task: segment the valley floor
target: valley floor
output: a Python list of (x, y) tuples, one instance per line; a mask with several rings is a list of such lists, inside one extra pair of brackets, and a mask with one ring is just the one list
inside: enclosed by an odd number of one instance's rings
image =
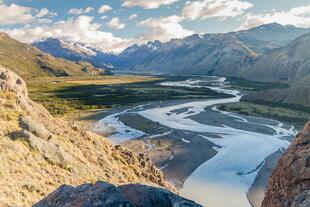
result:
[[(250, 187), (259, 171), (263, 174), (267, 173), (262, 166), (265, 158), (272, 153), (287, 146), (288, 142), (281, 139), (290, 139), (295, 131), (289, 126), (276, 121), (262, 118), (250, 117), (234, 114), (219, 111), (215, 106), (222, 103), (237, 102), (240, 98), (237, 91), (214, 86), (212, 80), (193, 80), (166, 82), (161, 84), (170, 87), (185, 87), (194, 88), (207, 87), (218, 92), (225, 92), (234, 96), (224, 98), (188, 99), (168, 101), (158, 101), (139, 104), (118, 110), (113, 110), (106, 114), (95, 126), (94, 130), (107, 136), (115, 143), (120, 143), (126, 147), (139, 151), (147, 152), (158, 168), (162, 170), (167, 178), (179, 188), (183, 195), (200, 202), (212, 206), (219, 201), (216, 194), (225, 188), (225, 199), (239, 206), (249, 206), (245, 194)], [(220, 206), (228, 206), (223, 199)], [(222, 157), (224, 152), (230, 154)], [(211, 85), (205, 86), (204, 82)], [(225, 179), (225, 182), (218, 182)]]
[[(138, 152), (147, 152), (156, 166), (163, 171), (167, 179), (171, 181), (177, 188), (182, 189), (187, 179), (194, 175), (195, 171), (215, 157), (221, 150), (222, 144), (218, 143), (219, 136), (218, 132), (223, 131), (226, 126), (239, 130), (246, 130), (246, 133), (263, 134), (268, 137), (283, 126), (284, 131), (289, 129), (288, 125), (278, 126), (278, 122), (273, 122), (266, 118), (273, 118), (284, 122), (292, 120), (286, 123), (299, 127), (309, 114), (283, 108), (277, 108), (243, 102), (235, 103), (215, 103), (210, 107), (205, 106), (200, 109), (206, 111), (190, 117), (189, 111), (198, 106), (187, 104), (203, 100), (230, 98), (234, 96), (221, 93), (212, 87), (200, 87), (201, 80), (191, 83), (194, 87), (177, 86), (160, 84), (164, 82), (186, 82), (189, 77), (158, 77), (120, 76), (120, 78), (114, 77), (109, 80), (86, 80), (64, 79), (50, 81), (46, 87), (38, 87), (40, 81), (31, 83), (31, 95), (38, 101), (53, 109), (58, 106), (59, 110), (53, 112), (70, 120), (78, 120), (90, 129), (95, 128), (103, 117), (112, 126), (117, 124), (119, 131), (115, 134), (112, 127), (104, 125), (103, 130), (98, 130), (113, 141)], [(180, 128), (164, 124), (160, 121), (143, 115), (141, 111), (165, 108), (184, 104), (184, 107), (172, 109), (166, 114), (187, 115), (192, 120), (205, 126), (221, 128), (217, 133), (199, 132), (198, 134), (190, 129)], [(254, 171), (265, 178), (270, 172), (270, 167), (258, 162)], [(253, 184), (252, 188), (255, 194), (257, 188), (261, 189), (267, 179), (255, 181), (251, 173)], [(266, 90), (266, 84), (253, 83), (254, 90)], [(247, 90), (250, 83), (239, 82), (234, 87)], [(260, 200), (250, 194), (248, 196), (252, 203)], [(237, 113), (238, 115), (232, 116), (226, 111)], [(270, 158), (269, 163), (274, 163), (276, 159)], [(193, 185), (188, 185), (187, 190), (192, 189)], [(194, 196), (190, 199), (202, 199)], [(189, 196), (183, 189), (184, 195)], [(252, 185), (248, 183), (246, 189)], [(249, 125), (245, 122), (255, 123)], [(69, 104), (70, 110), (66, 108)], [(224, 111), (221, 114), (218, 110)], [(261, 119), (252, 116), (262, 117)], [(233, 130), (228, 133), (235, 133)], [(290, 139), (291, 135), (285, 138)]]

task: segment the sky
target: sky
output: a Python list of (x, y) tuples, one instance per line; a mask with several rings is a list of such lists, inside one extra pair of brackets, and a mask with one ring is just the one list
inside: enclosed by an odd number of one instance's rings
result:
[(158, 40), (165, 42), (173, 38), (183, 38), (195, 33), (201, 34), (206, 33), (220, 33), (247, 29), (264, 24), (276, 22), (285, 25), (294, 25), (300, 27), (310, 27), (310, 0), (186, 0), (77, 0), (0, 0), (0, 30), (23, 42), (29, 43), (51, 37), (73, 42), (79, 42), (101, 50), (116, 53), (133, 44), (142, 44), (148, 41)]

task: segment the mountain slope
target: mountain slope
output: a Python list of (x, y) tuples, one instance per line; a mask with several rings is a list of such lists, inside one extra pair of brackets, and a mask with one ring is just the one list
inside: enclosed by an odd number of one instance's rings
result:
[(112, 67), (110, 63), (114, 63), (116, 56), (113, 54), (104, 53), (100, 51), (80, 43), (72, 42), (68, 42), (61, 40), (53, 38), (47, 38), (49, 39), (39, 41), (32, 44), (35, 47), (46, 53), (50, 54), (56, 57), (62, 58), (73, 61), (86, 61), (92, 63), (94, 66), (107, 68)]
[(5, 68), (0, 67), (0, 187), (0, 206), (29, 206), (42, 198), (62, 184), (75, 185), (102, 180), (115, 184), (140, 183), (155, 186), (160, 186), (175, 192), (173, 187), (164, 179), (163, 175), (154, 165), (146, 155), (142, 154), (136, 154), (119, 146), (116, 146), (106, 139), (102, 137), (86, 131), (78, 125), (72, 122), (69, 123), (51, 116), (44, 107), (36, 103), (29, 99), (25, 83), (20, 77)]
[(309, 83), (310, 79), (310, 33), (309, 33), (302, 36), (291, 42), (286, 46), (273, 50), (261, 57), (250, 66), (242, 70), (241, 75), (247, 79), (253, 80), (266, 81), (272, 81), (276, 82), (285, 81), (292, 83), (294, 83), (302, 79), (303, 79), (303, 83)]
[(257, 58), (274, 49), (283, 46), (288, 42), (305, 33), (310, 32), (310, 29), (299, 28), (292, 26), (285, 26), (273, 23), (261, 26), (248, 30), (223, 34), (216, 34), (194, 35), (180, 40), (176, 39), (164, 44), (148, 57), (141, 60), (137, 65), (132, 67), (136, 70), (142, 70), (146, 71), (150, 70), (158, 72), (184, 74), (206, 74), (226, 76), (236, 76), (239, 70), (253, 63)]
[(293, 41), (284, 47), (276, 49), (259, 58), (254, 64), (242, 70), (239, 74), (242, 77), (246, 79), (267, 82), (285, 82), (291, 84), (290, 88), (269, 90), (256, 93), (251, 93), (244, 96), (242, 100), (250, 102), (281, 106), (287, 107), (298, 110), (310, 110), (310, 66), (310, 33), (302, 36)]
[(43, 53), (39, 50), (35, 48), (30, 45), (19, 42), (11, 38), (4, 33), (0, 33), (0, 65), (4, 66), (12, 70), (25, 78), (29, 78), (41, 76), (64, 76), (96, 74), (100, 74), (100, 71), (88, 65), (84, 62), (76, 63), (63, 59), (55, 58), (53, 56)]
[[(284, 46), (288, 42), (310, 31), (310, 29), (300, 28), (292, 26), (284, 26), (279, 24), (273, 23), (242, 31), (219, 34), (192, 35), (183, 39), (173, 39), (165, 44), (158, 41), (150, 42), (144, 45), (133, 45), (124, 50), (123, 52), (117, 55), (108, 54), (96, 51), (93, 49), (87, 48), (98, 53), (95, 55), (91, 54), (81, 58), (81, 53), (79, 49), (69, 48), (70, 43), (66, 43), (63, 41), (54, 44), (52, 40), (47, 40), (35, 43), (34, 45), (44, 51), (59, 57), (67, 58), (72, 60), (81, 59), (87, 60), (96, 65), (95, 61), (119, 69), (132, 69), (136, 71), (161, 73), (192, 74), (235, 76), (240, 69), (253, 63), (256, 58), (261, 56), (273, 49)], [(75, 42), (75, 46), (80, 45)]]
[(310, 167), (309, 163), (310, 153), (309, 149), (310, 145), (310, 121), (305, 126), (303, 130), (298, 134), (293, 142), (287, 151), (279, 161), (276, 168), (273, 173), (269, 181), (268, 190), (261, 207), (281, 207), (285, 206), (292, 207), (306, 207), (310, 205)]
[(244, 43), (239, 41), (235, 35), (221, 34), (215, 35), (207, 35), (203, 36), (195, 35), (182, 40), (176, 39), (164, 44), (152, 54), (140, 61), (137, 65), (133, 66), (133, 70), (144, 71), (149, 71), (165, 73), (182, 74), (218, 74), (216, 75), (225, 74), (234, 74), (237, 69), (247, 65), (256, 58), (258, 54), (252, 50)]
[(117, 56), (113, 63), (113, 65), (117, 68), (130, 68), (135, 65), (139, 63), (142, 59), (146, 58), (160, 48), (162, 44), (160, 41), (156, 41), (152, 42), (150, 40), (147, 44), (143, 45), (139, 45), (135, 44), (127, 48)]
[(257, 27), (246, 30), (235, 32), (234, 33), (240, 38), (250, 38), (269, 42), (275, 44), (279, 46), (283, 46), (293, 40), (302, 35), (310, 32), (310, 28), (302, 28), (296, 27), (292, 25), (283, 25), (276, 23), (272, 23), (270, 24), (262, 25)]

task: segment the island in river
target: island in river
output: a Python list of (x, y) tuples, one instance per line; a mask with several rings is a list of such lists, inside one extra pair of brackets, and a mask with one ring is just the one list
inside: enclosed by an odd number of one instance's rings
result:
[(211, 77), (193, 77), (186, 80), (165, 82), (157, 82), (158, 85), (174, 88), (188, 88), (194, 90), (203, 88), (210, 89), (218, 93), (225, 94), (225, 98), (184, 99), (147, 102), (129, 108), (109, 111), (94, 125), (94, 131), (104, 134), (115, 143), (123, 145), (134, 150), (147, 152), (156, 165), (162, 170), (167, 178), (179, 188), (182, 195), (197, 202), (210, 207), (227, 207), (231, 206), (248, 207), (258, 201), (249, 201), (247, 195), (251, 186), (255, 183), (258, 174), (262, 174), (268, 160), (274, 152), (281, 152), (289, 145), (289, 141), (296, 132), (293, 126), (274, 120), (243, 115), (221, 111), (217, 108), (218, 104), (234, 103), (238, 102), (242, 96), (241, 92), (231, 87), (225, 78)]

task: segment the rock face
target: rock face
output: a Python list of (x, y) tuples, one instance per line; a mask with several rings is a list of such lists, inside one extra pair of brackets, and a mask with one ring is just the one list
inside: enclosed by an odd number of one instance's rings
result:
[(117, 187), (108, 183), (99, 181), (94, 184), (85, 184), (75, 187), (64, 185), (60, 187), (41, 201), (33, 205), (33, 207), (87, 207), (97, 206), (104, 207), (116, 207), (114, 206), (123, 207), (202, 207), (190, 200), (185, 199), (166, 190), (159, 188), (136, 184), (124, 185)]
[(269, 181), (268, 188), (266, 195), (262, 204), (262, 207), (303, 207), (310, 206), (310, 121), (305, 126), (303, 130), (297, 135), (294, 141), (283, 156), (279, 161), (276, 168), (271, 177)]
[(101, 180), (117, 185), (123, 184), (138, 183), (165, 188), (175, 192), (177, 191), (165, 180), (161, 171), (157, 169), (148, 157), (143, 154), (138, 154), (131, 151), (120, 146), (115, 146), (108, 140), (103, 137), (90, 133), (74, 122), (68, 122), (52, 117), (44, 107), (32, 101), (28, 96), (26, 85), (24, 81), (14, 73), (0, 66), (0, 187), (0, 207), (15, 206), (29, 206), (41, 199), (58, 187), (63, 184), (73, 185), (74, 186), (89, 182)]

